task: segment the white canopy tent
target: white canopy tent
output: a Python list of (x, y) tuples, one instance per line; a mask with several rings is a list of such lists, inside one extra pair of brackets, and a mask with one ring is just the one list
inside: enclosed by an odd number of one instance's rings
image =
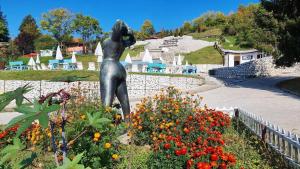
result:
[(31, 57), (28, 63), (28, 66), (33, 69), (36, 70), (35, 65), (36, 67), (36, 64), (33, 58)]
[(176, 58), (174, 56), (172, 65), (175, 66), (176, 66)]
[(95, 50), (95, 56), (97, 56), (97, 62), (99, 63), (103, 61), (103, 57), (102, 59), (103, 55), (103, 53), (102, 49), (101, 44), (99, 41)]
[(40, 61), (39, 54), (37, 54), (36, 61), (35, 62), (36, 64), (40, 64)]
[(148, 63), (153, 63), (153, 60), (151, 55), (148, 49), (146, 49), (143, 57), (142, 61)]
[(179, 54), (177, 62), (177, 65), (182, 65), (182, 58), (180, 54)]
[(72, 56), (71, 61), (72, 63), (76, 63), (77, 61), (76, 57), (75, 52), (72, 52)]
[(163, 64), (165, 62), (162, 57), (159, 57), (159, 59)]
[(128, 63), (132, 64), (132, 60), (130, 54), (128, 53), (125, 59), (125, 62)]
[(61, 51), (59, 45), (58, 46), (56, 52), (56, 58), (55, 56), (56, 60), (63, 60), (62, 52)]

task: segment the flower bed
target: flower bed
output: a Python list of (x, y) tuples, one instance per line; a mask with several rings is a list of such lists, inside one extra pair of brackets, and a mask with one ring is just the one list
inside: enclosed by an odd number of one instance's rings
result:
[[(264, 163), (253, 149), (239, 143), (243, 139), (236, 134), (232, 134), (231, 119), (224, 113), (208, 109), (201, 103), (203, 98), (189, 94), (184, 94), (173, 88), (168, 88), (152, 98), (147, 98), (142, 101), (131, 116), (131, 124), (122, 123), (118, 109), (101, 107), (98, 100), (90, 101), (75, 90), (70, 95), (62, 92), (54, 98), (64, 100), (56, 104), (54, 99), (48, 104), (47, 96), (41, 98), (31, 106), (20, 105), (18, 109), (25, 117), (29, 116), (34, 118), (15, 119), (7, 125), (5, 130), (0, 132), (0, 169), (15, 168), (70, 168), (74, 169), (88, 167), (97, 169), (102, 168), (174, 168), (214, 169), (233, 168), (269, 168), (262, 165)], [(132, 145), (124, 145), (117, 138), (124, 133), (127, 129)], [(39, 124), (31, 121), (39, 118)], [(243, 152), (239, 152), (239, 147), (243, 147)], [(253, 164), (254, 159), (259, 165)], [(44, 111), (46, 116), (41, 117)]]
[(140, 145), (149, 144), (153, 147), (154, 152), (151, 158), (151, 168), (195, 168), (199, 169), (220, 168), (224, 169), (235, 164), (236, 160), (234, 155), (223, 151), (224, 147), (224, 141), (222, 138), (222, 134), (226, 128), (230, 125), (230, 118), (221, 112), (219, 112), (200, 107), (201, 102), (201, 98), (195, 98), (191, 96), (182, 97), (181, 93), (173, 88), (169, 88), (166, 92), (156, 96), (152, 99), (145, 99), (138, 107), (135, 114), (133, 116), (132, 135), (134, 143)]

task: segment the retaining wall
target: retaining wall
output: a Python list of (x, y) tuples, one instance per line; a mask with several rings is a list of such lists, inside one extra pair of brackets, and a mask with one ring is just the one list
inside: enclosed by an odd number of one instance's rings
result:
[[(130, 98), (134, 98), (153, 94), (164, 88), (169, 86), (173, 86), (179, 89), (184, 90), (195, 88), (202, 84), (204, 80), (199, 78), (185, 77), (173, 77), (165, 76), (143, 75), (128, 75), (127, 80), (127, 85), (129, 96)], [(42, 95), (45, 95), (51, 92), (56, 92), (62, 89), (69, 91), (73, 88), (74, 89), (80, 89), (82, 93), (88, 96), (95, 97), (100, 96), (100, 87), (99, 82), (86, 81), (78, 82), (67, 83), (61, 82), (52, 82), (41, 80), (43, 81), (34, 81), (12, 80), (0, 80), (0, 93), (14, 90), (19, 87), (26, 85), (24, 84), (29, 84), (32, 86), (33, 90), (26, 94), (26, 98), (36, 98)]]

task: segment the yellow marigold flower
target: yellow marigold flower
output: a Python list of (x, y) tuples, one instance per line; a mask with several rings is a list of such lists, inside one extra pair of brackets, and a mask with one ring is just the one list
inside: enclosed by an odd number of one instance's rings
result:
[(112, 108), (110, 107), (108, 107), (104, 110), (107, 112), (111, 112), (112, 110)]
[(95, 137), (94, 136), (93, 141), (95, 141), (95, 142), (99, 141), (99, 139)]
[(85, 115), (80, 115), (80, 117), (83, 121), (86, 117)]
[(111, 144), (109, 143), (105, 143), (104, 146), (105, 149), (107, 149), (111, 148)]
[(113, 154), (112, 157), (115, 161), (116, 160), (119, 158), (119, 155), (115, 154)]
[(94, 137), (96, 138), (100, 138), (101, 134), (99, 132), (95, 132), (97, 133), (94, 133)]

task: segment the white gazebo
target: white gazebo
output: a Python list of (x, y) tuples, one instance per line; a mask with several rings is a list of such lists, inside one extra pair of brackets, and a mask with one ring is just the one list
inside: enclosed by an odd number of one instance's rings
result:
[(97, 56), (97, 62), (99, 63), (103, 61), (103, 57), (102, 59), (103, 55), (103, 53), (102, 49), (101, 44), (99, 41), (95, 50), (95, 56)]
[(72, 63), (76, 63), (77, 61), (76, 57), (75, 52), (72, 52), (72, 56), (71, 61)]
[(130, 54), (128, 53), (125, 59), (125, 62), (128, 63), (132, 64), (132, 60)]
[(58, 60), (63, 60), (62, 52), (61, 51), (59, 45), (58, 46), (56, 51), (56, 55), (55, 59)]
[(153, 63), (153, 60), (151, 55), (148, 49), (147, 50), (146, 48), (145, 53), (143, 57), (142, 61), (148, 63)]

